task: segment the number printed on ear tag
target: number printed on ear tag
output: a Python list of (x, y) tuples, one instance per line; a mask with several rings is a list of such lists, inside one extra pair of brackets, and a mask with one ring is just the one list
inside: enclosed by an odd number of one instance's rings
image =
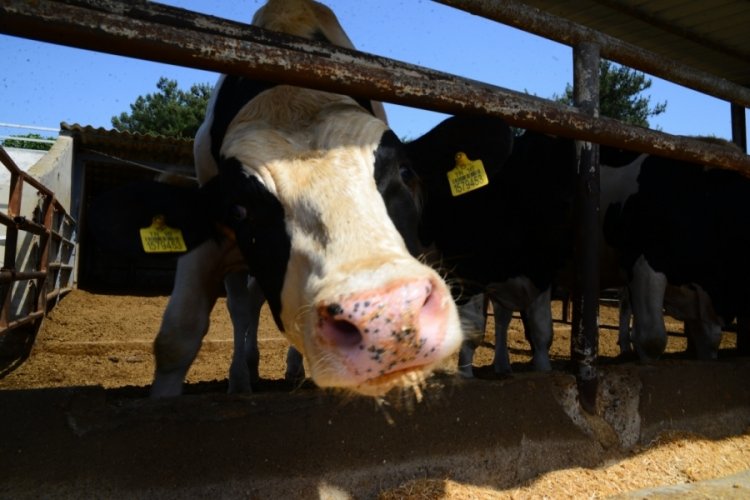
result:
[(140, 229), (140, 235), (143, 248), (146, 253), (186, 252), (187, 248), (182, 233), (180, 229), (167, 226), (163, 215), (158, 215), (153, 217), (151, 226)]
[(458, 152), (455, 156), (456, 163), (454, 168), (447, 172), (448, 179), (452, 195), (456, 197), (490, 184), (484, 168), (483, 163), (480, 159), (472, 161), (462, 152)]

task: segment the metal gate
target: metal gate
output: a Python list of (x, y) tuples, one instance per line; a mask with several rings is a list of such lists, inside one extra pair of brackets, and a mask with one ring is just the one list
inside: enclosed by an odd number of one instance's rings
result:
[[(54, 193), (17, 166), (4, 149), (0, 146), (0, 161), (10, 174), (9, 189), (6, 212), (0, 211), (0, 230), (4, 229), (5, 237), (3, 264), (0, 270), (0, 376), (13, 369), (27, 357), (44, 315), (61, 297), (72, 289), (77, 238), (75, 221), (55, 197)], [(29, 214), (23, 214), (23, 201), (26, 207), (32, 207)], [(28, 196), (37, 197), (29, 202)]]

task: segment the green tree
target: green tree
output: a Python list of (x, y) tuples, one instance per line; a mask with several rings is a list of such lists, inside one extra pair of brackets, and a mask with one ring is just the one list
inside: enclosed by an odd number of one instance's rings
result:
[[(627, 67), (618, 65), (606, 60), (600, 60), (600, 115), (617, 119), (630, 124), (648, 127), (649, 123), (648, 118), (666, 112), (667, 102), (658, 103), (651, 108), (650, 97), (640, 95), (651, 86), (652, 82), (642, 73)], [(553, 99), (564, 104), (573, 105), (573, 85), (568, 84), (563, 95), (553, 95)]]
[(139, 96), (134, 103), (130, 105), (131, 110), (129, 114), (124, 112), (117, 116), (112, 117), (112, 125), (116, 130), (137, 133), (189, 138), (193, 138), (205, 116), (206, 107), (212, 87), (207, 83), (193, 85), (188, 92), (179, 89), (176, 81), (162, 76), (156, 85), (159, 91), (145, 96)]
[(5, 139), (1, 144), (5, 147), (10, 147), (34, 150), (48, 150), (52, 147), (52, 143), (23, 140), (24, 139), (55, 140), (55, 137), (44, 137), (35, 133), (30, 133), (23, 135), (15, 135), (10, 138)]

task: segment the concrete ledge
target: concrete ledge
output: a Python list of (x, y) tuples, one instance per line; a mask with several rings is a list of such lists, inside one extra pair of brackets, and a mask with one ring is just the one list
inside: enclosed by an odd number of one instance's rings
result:
[(744, 432), (750, 424), (750, 361), (737, 359), (711, 363), (665, 362), (655, 366), (622, 365), (602, 368), (598, 415), (591, 416), (577, 409), (574, 378), (566, 374), (521, 374), (503, 381), (460, 381), (448, 376), (436, 377), (421, 404), (406, 398), (383, 407), (368, 399), (348, 398), (312, 388), (289, 393), (271, 391), (245, 396), (208, 393), (155, 402), (138, 397), (144, 390), (104, 390), (98, 387), (0, 392), (0, 497), (80, 496), (147, 496), (153, 498), (179, 498), (188, 495), (318, 498), (323, 490), (328, 495), (370, 497), (413, 478), (450, 478), (460, 482), (506, 488), (546, 471), (576, 466), (591, 467), (601, 463), (610, 448), (623, 449), (647, 442), (664, 430), (680, 430), (717, 438)]

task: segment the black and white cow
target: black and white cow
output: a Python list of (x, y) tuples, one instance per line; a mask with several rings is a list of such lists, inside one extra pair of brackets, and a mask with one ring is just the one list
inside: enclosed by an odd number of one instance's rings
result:
[(649, 361), (662, 354), (667, 341), (663, 320), (663, 311), (685, 322), (685, 330), (695, 355), (701, 359), (714, 359), (717, 355), (722, 327), (737, 317), (745, 317), (750, 309), (750, 255), (747, 250), (750, 244), (750, 181), (738, 173), (654, 156), (631, 154), (631, 160), (618, 168), (602, 167), (602, 193), (612, 192), (605, 182), (617, 179), (619, 194), (603, 201), (604, 224), (603, 229), (605, 242), (617, 258), (619, 266), (625, 273), (634, 323), (631, 340), (640, 358)]
[[(381, 395), (394, 387), (418, 384), (436, 366), (459, 347), (461, 335), (457, 312), (446, 284), (437, 273), (409, 253), (417, 244), (417, 208), (401, 173), (410, 169), (404, 146), (376, 114), (378, 106), (342, 95), (224, 75), (219, 81), (210, 102), (206, 121), (199, 134), (196, 161), (202, 204), (196, 203), (216, 229), (179, 259), (174, 287), (155, 344), (156, 367), (152, 397), (179, 395), (185, 375), (199, 349), (223, 278), (229, 276), (230, 310), (250, 310), (237, 301), (260, 296), (241, 291), (246, 285), (245, 274), (249, 271), (265, 294), (277, 325), (308, 362), (313, 381), (320, 387), (344, 388), (364, 395)], [(254, 15), (254, 25), (348, 47), (352, 46), (330, 9), (310, 0), (271, 0)]]
[[(733, 173), (602, 147), (601, 162), (602, 249), (600, 274), (602, 288), (623, 287), (625, 304), (633, 308), (635, 323), (632, 339), (626, 327), (630, 317), (622, 317), (620, 344), (623, 351), (632, 341), (642, 360), (658, 358), (666, 344), (663, 311), (683, 321), (697, 358), (715, 359), (722, 326), (735, 316), (747, 317), (748, 300), (742, 284), (748, 282), (750, 259), (742, 250), (748, 246), (748, 181)], [(520, 310), (533, 355), (535, 369), (549, 369), (548, 351), (552, 329), (548, 288), (539, 289), (556, 278), (560, 284), (569, 285), (570, 271), (557, 275), (572, 254), (572, 241), (564, 235), (573, 233), (573, 221), (569, 218), (575, 158), (572, 141), (548, 137), (528, 132), (516, 141), (507, 169), (512, 172), (514, 162), (526, 176), (498, 175), (487, 187), (454, 199), (448, 195), (444, 178), (428, 184), (424, 223), (432, 226), (447, 269), (452, 269), (466, 290), (483, 291), (492, 298), (496, 316), (495, 373), (502, 374), (510, 371), (507, 349), (507, 328), (513, 310)], [(469, 299), (460, 309), (466, 337), (459, 360), (461, 374), (471, 377), (473, 352), (485, 331), (486, 298), (480, 294)], [(546, 186), (540, 179), (551, 179), (553, 190)], [(706, 202), (719, 198), (710, 208), (705, 207)], [(490, 282), (500, 277), (501, 286)], [(484, 217), (492, 214), (491, 225)], [(530, 278), (542, 275), (543, 281)], [(547, 238), (543, 243), (537, 233)]]
[[(551, 369), (548, 353), (552, 341), (551, 288), (557, 274), (570, 258), (571, 246), (570, 216), (574, 191), (576, 151), (572, 141), (529, 131), (514, 139), (509, 126), (503, 131), (494, 131), (496, 146), (494, 157), (484, 148), (464, 151), (471, 160), (481, 159), (488, 170), (489, 185), (453, 197), (446, 176), (446, 170), (452, 167), (448, 158), (455, 153), (444, 148), (422, 147), (418, 156), (434, 158), (427, 165), (449, 165), (444, 170), (417, 171), (425, 185), (421, 235), (425, 242), (433, 243), (449, 279), (455, 281), (454, 292), (461, 306), (462, 325), (466, 339), (460, 352), (459, 369), (464, 376), (471, 376), (473, 353), (485, 333), (484, 293), (493, 301), (496, 324), (496, 352), (494, 367), (498, 374), (510, 372), (506, 343), (506, 334), (512, 311), (520, 309), (526, 335), (532, 347), (532, 364), (537, 371)], [(441, 137), (446, 133), (439, 127), (425, 136), (425, 141)], [(491, 131), (477, 131), (477, 138)]]

